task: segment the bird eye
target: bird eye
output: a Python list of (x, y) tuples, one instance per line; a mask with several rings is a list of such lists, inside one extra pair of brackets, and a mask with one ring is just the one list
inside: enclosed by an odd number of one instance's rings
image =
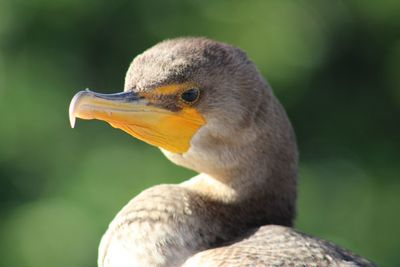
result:
[(192, 88), (190, 89), (185, 91), (181, 94), (180, 98), (185, 102), (190, 104), (193, 103), (198, 100), (200, 93), (199, 89), (197, 88)]

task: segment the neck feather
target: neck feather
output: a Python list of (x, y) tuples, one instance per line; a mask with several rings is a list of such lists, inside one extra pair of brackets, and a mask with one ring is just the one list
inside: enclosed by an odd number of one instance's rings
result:
[[(206, 147), (206, 151), (218, 151), (214, 154), (204, 157), (209, 161), (203, 162), (205, 166), (215, 166), (210, 169), (204, 168), (205, 172), (183, 183), (182, 186), (190, 189), (214, 203), (219, 202), (224, 204), (226, 208), (235, 207), (231, 219), (238, 215), (246, 219), (250, 225), (277, 224), (291, 226), (295, 215), (297, 191), (298, 152), (293, 130), (285, 112), (276, 98), (272, 97), (269, 105), (260, 104), (259, 109), (249, 121), (249, 125), (238, 131), (239, 137), (235, 137), (235, 142), (231, 142), (225, 147), (226, 140), (222, 139), (210, 142), (214, 149)], [(200, 162), (200, 166), (196, 166), (198, 170), (202, 169), (201, 160), (187, 158), (192, 162)], [(214, 137), (208, 136), (205, 140), (210, 140)]]

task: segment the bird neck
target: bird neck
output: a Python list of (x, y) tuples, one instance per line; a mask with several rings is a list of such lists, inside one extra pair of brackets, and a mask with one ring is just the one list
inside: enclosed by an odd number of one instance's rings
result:
[(257, 161), (265, 168), (258, 168), (255, 170), (253, 164), (246, 166), (242, 165), (240, 170), (231, 170), (229, 177), (221, 176), (214, 177), (210, 175), (202, 173), (179, 185), (189, 190), (201, 198), (201, 201), (205, 206), (212, 207), (216, 217), (220, 214), (225, 214), (219, 217), (227, 221), (222, 223), (230, 226), (230, 222), (240, 222), (244, 224), (237, 224), (241, 229), (235, 229), (239, 231), (268, 224), (273, 224), (291, 226), (295, 217), (296, 203), (296, 175), (288, 168), (278, 170), (269, 168), (261, 159)]
[[(225, 139), (210, 141), (214, 137), (201, 138), (210, 142), (214, 148), (206, 150), (217, 152), (191, 162), (201, 162), (205, 158), (205, 172), (183, 183), (182, 186), (194, 191), (212, 204), (220, 203), (224, 204), (219, 208), (226, 208), (228, 213), (232, 211), (230, 220), (239, 215), (241, 221), (246, 220), (248, 225), (255, 226), (267, 224), (275, 224), (291, 226), (295, 216), (297, 191), (298, 153), (294, 133), (288, 118), (285, 112), (276, 98), (273, 96), (269, 105), (261, 103), (255, 117), (251, 118), (248, 126), (238, 130), (234, 141), (227, 144)], [(271, 124), (271, 128), (265, 127)], [(196, 169), (201, 169), (201, 165)], [(232, 206), (234, 210), (229, 210)]]

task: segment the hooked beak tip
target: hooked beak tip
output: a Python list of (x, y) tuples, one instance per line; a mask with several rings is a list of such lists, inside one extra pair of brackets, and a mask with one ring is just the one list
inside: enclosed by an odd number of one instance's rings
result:
[(71, 101), (70, 105), (69, 106), (69, 119), (71, 127), (72, 128), (74, 128), (75, 127), (76, 119), (75, 111), (78, 103), (78, 99), (80, 98), (82, 94), (86, 93), (90, 90), (86, 89), (85, 91), (82, 91), (76, 94)]
[(75, 115), (74, 115), (70, 113), (69, 116), (69, 117), (71, 128), (74, 128), (75, 126), (76, 119)]

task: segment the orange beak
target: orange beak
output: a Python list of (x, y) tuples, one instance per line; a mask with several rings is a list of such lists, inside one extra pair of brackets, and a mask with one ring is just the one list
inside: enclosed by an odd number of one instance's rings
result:
[(191, 107), (186, 107), (179, 111), (175, 112), (151, 105), (147, 99), (134, 92), (125, 92), (113, 94), (101, 94), (90, 91), (88, 90), (78, 92), (72, 99), (69, 109), (69, 116), (72, 128), (74, 127), (76, 118), (87, 119), (85, 120), (96, 119), (106, 121), (115, 128), (119, 128), (133, 136), (152, 145), (163, 148), (174, 153), (185, 153), (190, 147), (190, 142), (193, 136), (201, 126), (205, 124), (203, 116), (195, 109)]

